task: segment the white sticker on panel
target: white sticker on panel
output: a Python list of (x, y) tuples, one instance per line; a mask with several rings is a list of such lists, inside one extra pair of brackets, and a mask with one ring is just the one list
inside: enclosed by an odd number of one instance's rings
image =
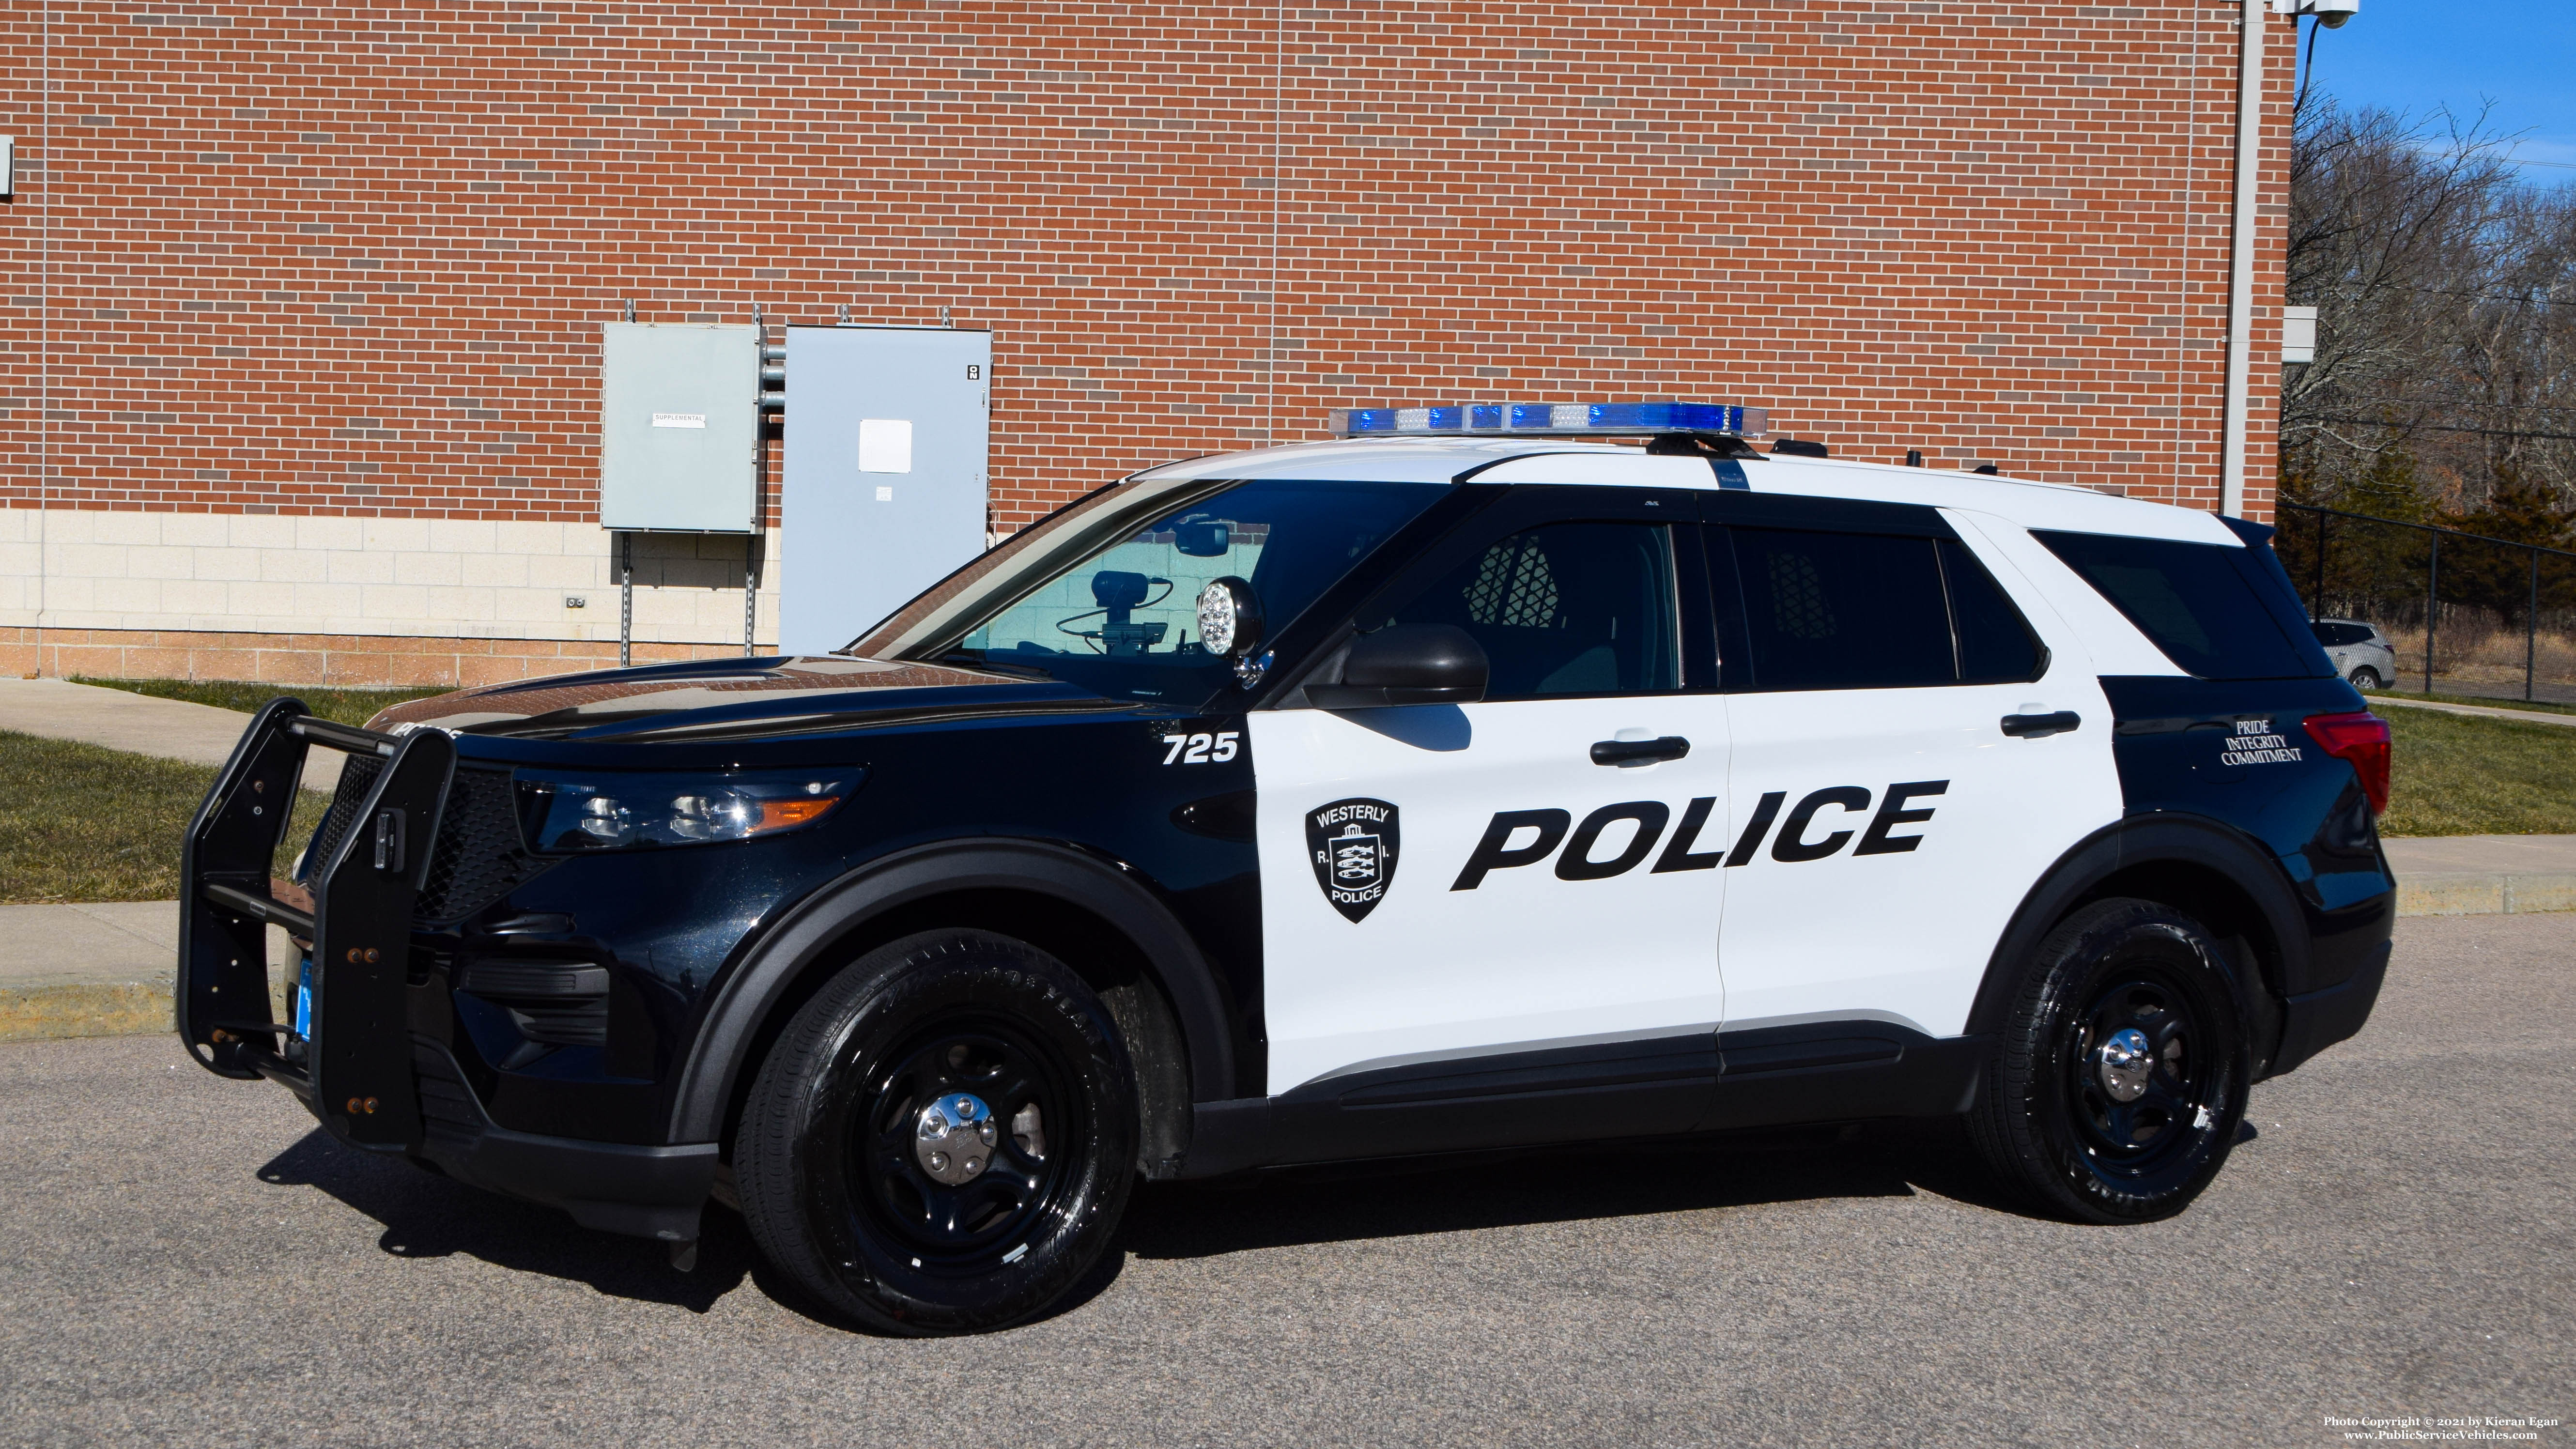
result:
[(894, 498), (894, 489), (890, 486), (880, 486), (875, 489), (875, 500), (881, 502), (891, 502)]
[(707, 425), (706, 415), (702, 413), (687, 413), (657, 412), (652, 415), (652, 426), (656, 428), (670, 428), (705, 429)]
[(859, 470), (871, 473), (907, 473), (911, 471), (913, 425), (910, 420), (888, 419), (862, 419), (859, 424)]

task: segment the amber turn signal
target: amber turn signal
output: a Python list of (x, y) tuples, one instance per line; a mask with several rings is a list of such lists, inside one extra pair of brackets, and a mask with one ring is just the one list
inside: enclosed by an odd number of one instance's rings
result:
[(804, 824), (821, 817), (839, 802), (839, 796), (770, 800), (761, 802), (758, 807), (758, 817), (751, 823), (748, 834), (758, 834)]

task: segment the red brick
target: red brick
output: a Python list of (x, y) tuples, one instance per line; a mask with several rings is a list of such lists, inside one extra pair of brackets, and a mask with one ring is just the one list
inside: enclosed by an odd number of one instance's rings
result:
[[(1973, 0), (1922, 9), (1849, 0), (1608, 10), (1571, 4), (1299, 10), (1217, 5), (551, 7), (543, 13), (477, 0), (402, 15), (254, 0), (186, 16), (67, 0), (50, 6), (51, 154), (37, 115), (38, 12), (0, 19), (20, 195), (0, 212), (0, 503), (14, 506), (595, 521), (597, 327), (632, 297), (643, 320), (783, 318), (958, 322), (995, 329), (994, 515), (1004, 528), (1143, 463), (1319, 433), (1329, 406), (1474, 398), (1705, 397), (1768, 404), (1777, 427), (1863, 459), (1926, 455), (2208, 507), (2217, 499), (2237, 0), (2193, 0), (2123, 12)], [(2270, 20), (2249, 514), (2268, 511), (2293, 25)]]

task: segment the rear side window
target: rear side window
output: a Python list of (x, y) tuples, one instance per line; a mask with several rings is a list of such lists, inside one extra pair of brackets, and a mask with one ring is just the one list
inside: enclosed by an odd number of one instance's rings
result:
[(1737, 528), (1734, 535), (1755, 684), (1760, 689), (1816, 689), (1947, 684), (1956, 678), (1935, 542), (1925, 538)]
[(2370, 642), (2373, 636), (2370, 626), (2350, 623), (2318, 623), (2311, 626), (2320, 644), (2330, 647), (2342, 647)]
[(2198, 677), (2227, 680), (2310, 677), (2320, 672), (2308, 657), (2317, 651), (2312, 643), (2304, 651), (2283, 633), (2257, 589), (2259, 562), (2251, 548), (2143, 538), (2034, 530), (2034, 536), (2109, 600), (2178, 666)]
[(1750, 654), (1750, 687), (1763, 690), (1901, 687), (2026, 680), (2039, 673), (2042, 651), (2013, 604), (1963, 547), (1949, 540), (1835, 532), (1734, 528), (1731, 532)]

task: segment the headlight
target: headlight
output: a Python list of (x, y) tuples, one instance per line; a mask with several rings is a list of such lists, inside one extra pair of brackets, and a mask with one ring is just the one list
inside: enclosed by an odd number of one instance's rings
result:
[(784, 832), (819, 820), (857, 789), (864, 771), (655, 772), (562, 774), (522, 769), (515, 777), (523, 832), (534, 849), (553, 852), (682, 845), (744, 839)]

